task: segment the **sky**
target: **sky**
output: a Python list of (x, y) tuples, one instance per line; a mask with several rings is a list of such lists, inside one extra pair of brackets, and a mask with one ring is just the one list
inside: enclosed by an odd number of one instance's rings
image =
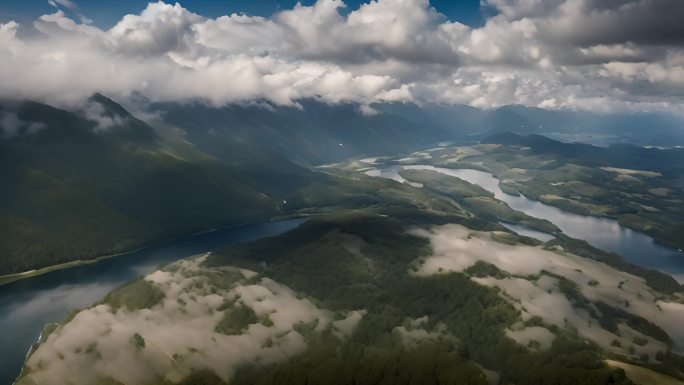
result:
[[(184, 7), (193, 12), (209, 17), (216, 17), (234, 13), (268, 17), (281, 10), (293, 8), (298, 0), (189, 0), (180, 2)], [(81, 0), (77, 3), (81, 14), (90, 19), (93, 23), (101, 28), (108, 29), (115, 25), (124, 15), (132, 13), (140, 13), (147, 5), (149, 1), (141, 0)], [(494, 9), (481, 9), (480, 0), (436, 0), (431, 2), (432, 6), (451, 19), (472, 26), (484, 24), (483, 13), (489, 14)], [(54, 12), (54, 8), (45, 0), (0, 0), (0, 21), (16, 20), (30, 23), (41, 15)], [(348, 9), (355, 9), (365, 1), (360, 0), (346, 1)], [(316, 0), (303, 0), (300, 4), (307, 5), (314, 4)], [(175, 3), (173, 0), (165, 3)]]
[(467, 1), (425, 0), (315, 0), (301, 2), (268, 0), (203, 1), (187, 0), (176, 3), (132, 1), (40, 0), (0, 1), (0, 97), (33, 99), (59, 104), (78, 103), (96, 91), (119, 100), (141, 96), (152, 101), (176, 101), (199, 100), (215, 105), (261, 101), (277, 105), (296, 105), (302, 98), (315, 98), (328, 103), (356, 102), (366, 106), (383, 102), (462, 104), (485, 108), (516, 104), (552, 109), (590, 110), (597, 112), (630, 111), (664, 111), (684, 114), (684, 0), (478, 0)]

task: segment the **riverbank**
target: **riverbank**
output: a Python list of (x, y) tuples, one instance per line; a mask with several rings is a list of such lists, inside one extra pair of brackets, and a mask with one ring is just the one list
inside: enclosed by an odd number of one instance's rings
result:
[(297, 214), (300, 219), (275, 220), (271, 221), (265, 220), (252, 224), (229, 226), (214, 231), (210, 229), (201, 234), (159, 244), (115, 258), (102, 259), (95, 263), (87, 263), (33, 277), (0, 287), (0, 346), (4, 347), (0, 359), (0, 384), (10, 384), (17, 378), (30, 346), (34, 344), (46, 324), (61, 322), (76, 310), (90, 307), (115, 289), (171, 263), (195, 255), (199, 255), (228, 246), (277, 235), (295, 228), (310, 219)]
[(90, 259), (79, 259), (67, 262), (44, 267), (23, 272), (5, 275), (0, 275), (0, 286), (12, 283), (17, 281), (43, 275), (55, 271), (73, 268), (96, 263), (113, 258), (128, 255), (145, 250), (151, 247), (203, 234), (254, 224), (280, 221), (291, 219), (305, 218), (312, 215), (300, 214), (294, 214), (290, 215), (278, 216), (265, 219), (217, 227), (181, 236), (150, 243), (143, 246), (120, 253), (106, 255)]
[[(500, 180), (493, 173), (471, 168), (448, 168), (429, 165), (406, 164), (398, 165), (393, 164), (379, 166), (372, 170), (362, 171), (367, 175), (394, 180), (395, 175), (407, 182), (419, 182), (430, 188), (440, 188), (440, 178), (421, 176), (420, 172), (427, 173), (431, 172), (453, 177), (479, 187), (512, 209), (538, 220), (544, 220), (558, 228), (568, 237), (585, 241), (598, 250), (619, 255), (619, 260), (606, 254), (605, 262), (613, 261), (612, 266), (624, 269), (650, 280), (662, 290), (669, 291), (659, 284), (663, 281), (673, 291), (681, 292), (684, 281), (684, 255), (676, 249), (664, 246), (649, 235), (623, 226), (618, 221), (605, 217), (579, 214), (529, 198), (526, 193), (516, 196), (505, 193), (501, 188)], [(465, 201), (477, 199), (477, 191), (460, 190), (456, 187), (442, 186), (443, 190), (458, 196), (466, 196)], [(623, 262), (625, 261), (637, 267), (644, 268), (638, 273)], [(656, 278), (647, 270), (659, 271), (663, 274)], [(491, 207), (484, 207), (482, 214), (492, 213)], [(503, 212), (499, 209), (496, 215), (500, 221)], [(555, 234), (551, 230), (546, 233)], [(517, 221), (508, 220), (509, 223)]]

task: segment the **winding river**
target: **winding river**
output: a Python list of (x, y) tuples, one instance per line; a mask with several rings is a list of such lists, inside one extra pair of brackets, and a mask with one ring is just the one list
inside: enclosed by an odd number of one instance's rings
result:
[[(401, 169), (428, 170), (459, 178), (473, 184), (476, 184), (494, 194), (496, 198), (506, 203), (512, 208), (534, 217), (547, 220), (554, 224), (570, 237), (581, 239), (602, 250), (615, 252), (621, 255), (634, 264), (662, 271), (671, 275), (681, 283), (684, 282), (684, 254), (680, 251), (656, 243), (652, 237), (625, 227), (619, 224), (616, 220), (582, 215), (566, 211), (528, 198), (524, 196), (514, 196), (504, 193), (499, 186), (499, 180), (490, 173), (472, 169), (454, 169), (444, 168), (427, 165), (416, 165), (398, 166), (394, 165), (366, 171), (367, 175), (391, 179), (404, 183), (408, 182), (398, 174)], [(517, 230), (506, 225), (513, 230)]]
[[(0, 345), (2, 349), (0, 356), (0, 384), (11, 384), (18, 374), (28, 349), (37, 339), (45, 324), (62, 320), (73, 310), (88, 307), (114, 288), (152, 271), (160, 266), (188, 256), (207, 252), (223, 246), (275, 235), (296, 227), (305, 221), (303, 218), (271, 222), (265, 222), (227, 228), (155, 245), (148, 248), (95, 263), (51, 272), (0, 286)], [(594, 246), (604, 250), (617, 252), (631, 262), (645, 267), (657, 269), (672, 275), (680, 282), (684, 282), (684, 253), (655, 243), (651, 237), (624, 227), (614, 220), (576, 214), (521, 196), (508, 195), (499, 188), (499, 180), (490, 173), (469, 169), (452, 169), (423, 165), (395, 166), (379, 166), (375, 170), (366, 170), (366, 174), (407, 183), (399, 174), (400, 168), (435, 171), (476, 184), (493, 193), (497, 199), (505, 202), (512, 208), (541, 219), (549, 220), (571, 237), (585, 240)], [(514, 225), (505, 224), (514, 231), (548, 241), (552, 236)]]
[(184, 238), (154, 245), (144, 249), (90, 264), (51, 272), (0, 286), (0, 384), (11, 384), (18, 375), (29, 348), (38, 338), (45, 324), (62, 321), (73, 310), (85, 308), (97, 301), (114, 288), (153, 271), (158, 267), (189, 256), (208, 252), (223, 246), (276, 235), (299, 226), (306, 219), (291, 219), (279, 221), (256, 223), (221, 229)]

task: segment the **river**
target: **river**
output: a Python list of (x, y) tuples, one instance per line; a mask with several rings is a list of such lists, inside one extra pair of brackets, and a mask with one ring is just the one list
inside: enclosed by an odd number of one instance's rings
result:
[(554, 224), (570, 237), (581, 239), (602, 250), (616, 252), (632, 263), (648, 268), (656, 269), (671, 275), (681, 283), (684, 282), (684, 253), (675, 249), (656, 243), (652, 237), (620, 225), (616, 220), (572, 213), (528, 198), (524, 196), (514, 196), (504, 193), (499, 186), (499, 180), (490, 173), (472, 169), (456, 169), (444, 168), (427, 165), (416, 165), (398, 166), (394, 165), (367, 171), (367, 175), (391, 179), (401, 182), (406, 182), (399, 174), (400, 167), (417, 170), (430, 170), (461, 179), (473, 184), (476, 184), (494, 194), (496, 198), (506, 203), (512, 208), (534, 217), (547, 220)]
[(12, 384), (18, 375), (29, 348), (38, 338), (45, 324), (62, 321), (71, 312), (77, 309), (86, 308), (106, 295), (111, 290), (148, 273), (161, 266), (186, 257), (207, 252), (224, 246), (276, 235), (299, 226), (306, 219), (290, 219), (280, 221), (256, 223), (221, 229), (184, 238), (154, 245), (144, 249), (100, 261), (96, 263), (55, 271), (0, 286), (0, 371), (0, 384)]

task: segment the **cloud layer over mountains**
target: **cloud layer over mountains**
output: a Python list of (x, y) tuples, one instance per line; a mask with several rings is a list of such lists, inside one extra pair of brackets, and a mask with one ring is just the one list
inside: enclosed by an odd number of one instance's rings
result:
[(319, 0), (311, 6), (298, 5), (268, 18), (235, 14), (210, 19), (193, 13), (178, 4), (150, 3), (140, 15), (127, 15), (108, 31), (70, 19), (61, 11), (40, 17), (33, 25), (20, 27), (16, 22), (0, 23), (0, 97), (30, 98), (56, 102), (77, 101), (96, 91), (120, 98), (138, 94), (156, 101), (202, 99), (217, 105), (263, 99), (280, 105), (291, 105), (301, 98), (317, 98), (329, 102), (353, 101), (368, 104), (374, 102), (407, 101), (464, 104), (487, 108), (510, 104), (603, 111), (630, 109), (684, 112), (684, 2), (677, 0), (482, 0), (483, 6), (495, 12), (482, 27), (474, 28), (449, 20), (425, 0), (374, 0), (351, 10), (340, 0)]

